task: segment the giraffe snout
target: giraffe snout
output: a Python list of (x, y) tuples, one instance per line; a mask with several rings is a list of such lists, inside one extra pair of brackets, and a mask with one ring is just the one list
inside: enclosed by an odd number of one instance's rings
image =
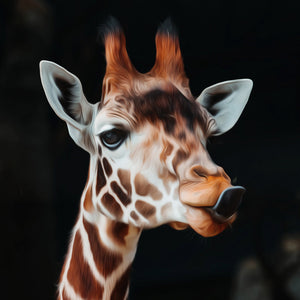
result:
[(186, 205), (186, 215), (188, 224), (197, 232), (203, 236), (213, 236), (218, 234), (224, 230), (228, 225), (234, 222), (236, 213), (246, 189), (240, 186), (232, 186), (230, 178), (222, 168), (213, 164), (206, 164), (205, 166), (197, 164), (186, 170), (181, 178), (179, 193), (180, 201)]

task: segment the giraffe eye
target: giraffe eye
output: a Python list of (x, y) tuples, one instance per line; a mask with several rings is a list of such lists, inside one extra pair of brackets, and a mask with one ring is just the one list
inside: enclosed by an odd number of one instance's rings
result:
[(128, 136), (128, 132), (127, 131), (115, 128), (114, 129), (108, 130), (100, 134), (100, 138), (102, 142), (104, 145), (105, 146), (111, 150), (114, 150), (118, 148), (124, 141), (127, 137)]

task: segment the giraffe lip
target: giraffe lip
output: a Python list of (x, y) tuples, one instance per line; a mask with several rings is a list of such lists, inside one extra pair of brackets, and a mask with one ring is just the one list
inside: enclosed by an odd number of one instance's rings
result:
[(226, 222), (216, 221), (214, 217), (212, 215), (208, 210), (204, 208), (188, 206), (187, 212), (186, 215), (187, 221), (191, 228), (197, 232), (199, 234), (205, 237), (211, 237), (217, 235), (227, 228), (229, 224), (233, 222), (234, 218), (231, 220), (227, 220)]

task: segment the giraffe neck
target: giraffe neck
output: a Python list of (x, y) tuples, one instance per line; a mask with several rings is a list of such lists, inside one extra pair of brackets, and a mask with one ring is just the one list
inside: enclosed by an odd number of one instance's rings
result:
[(61, 275), (59, 285), (59, 300), (66, 299), (127, 299), (129, 283), (129, 276), (131, 265), (135, 255), (141, 230), (136, 227), (116, 221), (110, 219), (91, 207), (93, 193), (89, 184), (91, 179), (92, 161), (91, 162), (88, 181), (81, 198), (81, 206), (78, 219), (73, 229), (68, 252)]

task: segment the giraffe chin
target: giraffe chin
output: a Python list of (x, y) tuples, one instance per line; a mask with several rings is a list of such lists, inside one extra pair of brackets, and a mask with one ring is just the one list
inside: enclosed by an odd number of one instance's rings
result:
[(210, 237), (218, 235), (220, 233), (226, 229), (235, 219), (235, 215), (234, 215), (227, 221), (223, 223), (221, 223), (215, 220), (214, 219), (211, 213), (202, 208), (190, 207), (188, 207), (186, 215), (188, 223), (192, 229), (196, 231), (199, 234), (205, 237)]
[(173, 222), (171, 222), (167, 224), (173, 228), (173, 229), (178, 230), (184, 230), (190, 226), (188, 224), (176, 221)]

